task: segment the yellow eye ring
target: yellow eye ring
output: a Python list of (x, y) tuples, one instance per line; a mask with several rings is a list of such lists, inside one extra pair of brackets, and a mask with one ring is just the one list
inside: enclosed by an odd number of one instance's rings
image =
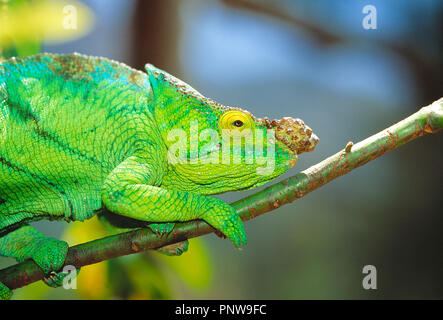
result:
[(230, 130), (237, 129), (241, 131), (245, 129), (250, 129), (251, 131), (254, 127), (254, 123), (251, 117), (247, 114), (241, 111), (237, 110), (226, 111), (220, 118), (219, 123), (221, 129), (228, 129)]

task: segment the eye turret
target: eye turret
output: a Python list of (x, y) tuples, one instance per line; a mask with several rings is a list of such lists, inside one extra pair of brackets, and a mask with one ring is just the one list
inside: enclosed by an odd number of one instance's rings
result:
[(219, 121), (219, 125), (221, 129), (236, 129), (241, 130), (248, 129), (252, 130), (254, 127), (254, 123), (251, 117), (246, 113), (239, 110), (231, 110), (224, 113), (221, 117)]

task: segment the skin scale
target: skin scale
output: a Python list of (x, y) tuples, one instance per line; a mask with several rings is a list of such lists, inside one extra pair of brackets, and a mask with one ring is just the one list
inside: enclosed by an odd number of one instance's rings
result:
[[(130, 227), (147, 225), (157, 232), (171, 232), (174, 222), (203, 219), (221, 232), (237, 247), (246, 245), (246, 235), (241, 221), (234, 209), (223, 201), (206, 195), (255, 188), (282, 174), (297, 163), (297, 154), (313, 150), (319, 139), (300, 119), (285, 118), (278, 120), (258, 119), (245, 110), (223, 106), (203, 96), (188, 85), (167, 73), (148, 64), (145, 73), (108, 59), (74, 54), (66, 55), (40, 54), (31, 57), (10, 59), (0, 63), (0, 255), (12, 257), (20, 261), (32, 258), (47, 274), (54, 273), (46, 282), (52, 286), (60, 285), (64, 274), (56, 272), (63, 266), (68, 246), (66, 242), (46, 237), (28, 224), (33, 221), (44, 219), (52, 220), (83, 221), (98, 213), (101, 220), (115, 231)], [(222, 139), (222, 130), (231, 128), (250, 129), (253, 133), (258, 130), (275, 129), (275, 166), (272, 173), (264, 175), (257, 174), (258, 163), (202, 163), (198, 161), (189, 163), (170, 163), (167, 153), (174, 143), (167, 138), (170, 130), (179, 129), (192, 134), (192, 122), (198, 123), (197, 135), (206, 129), (213, 129), (220, 137), (219, 149), (227, 142)], [(0, 282), (0, 297), (9, 298), (12, 292)], [(193, 159), (192, 148), (187, 148), (186, 157)], [(197, 141), (199, 150), (207, 141)], [(185, 249), (175, 247), (178, 255)], [(246, 157), (243, 149), (241, 156)]]

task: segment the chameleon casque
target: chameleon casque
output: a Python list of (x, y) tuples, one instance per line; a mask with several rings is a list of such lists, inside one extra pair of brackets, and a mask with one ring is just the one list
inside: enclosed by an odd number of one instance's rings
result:
[[(254, 188), (268, 182), (294, 166), (300, 153), (313, 150), (319, 139), (300, 119), (284, 118), (280, 120), (259, 119), (242, 109), (223, 106), (203, 96), (188, 85), (167, 73), (147, 63), (145, 73), (108, 59), (77, 54), (39, 54), (23, 58), (14, 58), (0, 62), (0, 255), (12, 257), (19, 261), (33, 259), (48, 276), (47, 285), (58, 286), (63, 276), (59, 271), (64, 263), (68, 247), (67, 242), (47, 237), (28, 224), (41, 219), (75, 221), (83, 221), (97, 214), (104, 223), (118, 227), (115, 221), (137, 221), (159, 233), (172, 231), (175, 222), (202, 219), (224, 234), (237, 248), (246, 245), (246, 236), (242, 222), (234, 209), (225, 202), (207, 195)], [(270, 174), (257, 174), (258, 163), (203, 163), (197, 160), (186, 163), (169, 161), (168, 151), (174, 142), (167, 138), (171, 129), (181, 129), (189, 133), (200, 133), (206, 129), (212, 129), (221, 140), (215, 146), (220, 149), (228, 142), (221, 137), (224, 129), (250, 130), (254, 134), (257, 130), (274, 129), (276, 140), (268, 140), (275, 145), (275, 166)], [(0, 298), (9, 298), (13, 292), (0, 282)], [(193, 158), (187, 142), (186, 156)], [(198, 129), (191, 128), (193, 122), (198, 121)], [(241, 157), (247, 156), (242, 143)], [(198, 140), (198, 148), (208, 142)], [(110, 212), (101, 215), (103, 208)], [(234, 151), (228, 150), (230, 158)]]

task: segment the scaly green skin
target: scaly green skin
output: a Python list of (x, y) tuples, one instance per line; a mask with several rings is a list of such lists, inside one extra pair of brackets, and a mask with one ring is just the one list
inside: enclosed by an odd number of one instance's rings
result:
[[(104, 220), (131, 220), (153, 223), (152, 228), (160, 232), (169, 232), (173, 225), (163, 223), (203, 219), (224, 234), (238, 247), (246, 244), (246, 235), (241, 221), (233, 207), (220, 200), (205, 195), (253, 188), (263, 184), (282, 174), (296, 163), (298, 153), (312, 150), (318, 140), (302, 122), (287, 118), (279, 121), (255, 118), (246, 111), (226, 107), (202, 96), (186, 84), (157, 68), (147, 64), (147, 74), (134, 70), (122, 64), (102, 58), (73, 55), (42, 54), (21, 59), (9, 59), (0, 64), (0, 255), (13, 257), (20, 261), (31, 258), (48, 274), (52, 271), (59, 271), (65, 260), (67, 246), (65, 242), (48, 238), (29, 226), (29, 222), (44, 219), (83, 220), (88, 219), (105, 207), (117, 215)], [(248, 115), (257, 129), (272, 128), (276, 130), (275, 155), (275, 168), (271, 175), (258, 175), (256, 169), (263, 165), (242, 163), (236, 164), (174, 164), (167, 160), (167, 152), (172, 143), (167, 138), (170, 131), (178, 128), (191, 132), (191, 121), (198, 121), (198, 133), (205, 129), (215, 129), (221, 136), (220, 117), (230, 110), (238, 110)], [(12, 292), (0, 283), (0, 297), (8, 298)], [(59, 274), (48, 284), (57, 285), (63, 277)], [(199, 141), (199, 148), (207, 142)]]

